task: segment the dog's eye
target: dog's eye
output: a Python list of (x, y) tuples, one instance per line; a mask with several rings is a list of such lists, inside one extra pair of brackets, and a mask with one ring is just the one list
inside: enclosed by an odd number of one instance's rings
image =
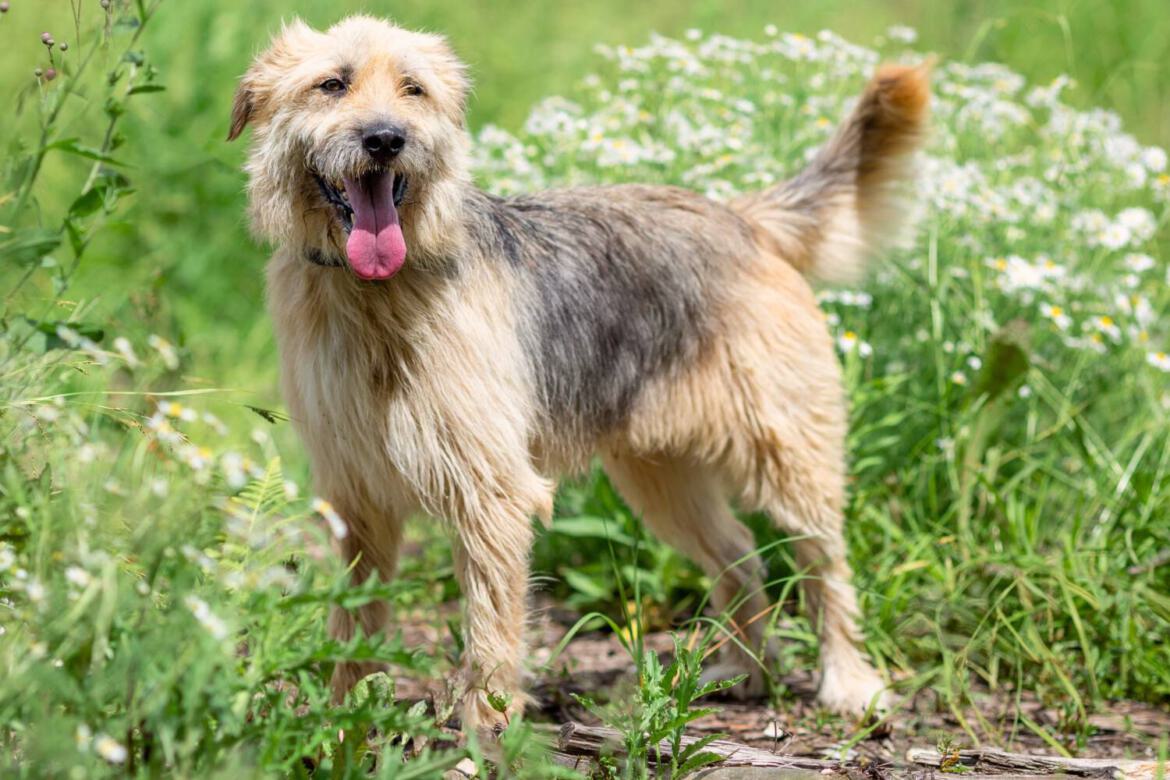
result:
[(425, 90), (421, 85), (413, 81), (409, 81), (404, 84), (403, 89), (404, 94), (411, 96), (421, 96), (425, 95)]
[(347, 91), (347, 86), (342, 80), (335, 78), (331, 78), (320, 84), (318, 88), (327, 93), (334, 94), (340, 94)]

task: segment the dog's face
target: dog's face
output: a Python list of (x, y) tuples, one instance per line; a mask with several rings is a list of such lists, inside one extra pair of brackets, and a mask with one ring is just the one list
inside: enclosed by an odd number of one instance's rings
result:
[(464, 67), (439, 36), (412, 32), (372, 18), (354, 16), (321, 33), (299, 22), (286, 27), (268, 50), (259, 56), (242, 80), (235, 99), (229, 140), (238, 136), (248, 124), (254, 125), (255, 140), (248, 166), (253, 221), (258, 231), (277, 243), (295, 242), (346, 260), (358, 277), (385, 280), (401, 269), (408, 255), (408, 238), (424, 238), (429, 200), (443, 201), (443, 183), (466, 179), (466, 137), (464, 107), (468, 85)]

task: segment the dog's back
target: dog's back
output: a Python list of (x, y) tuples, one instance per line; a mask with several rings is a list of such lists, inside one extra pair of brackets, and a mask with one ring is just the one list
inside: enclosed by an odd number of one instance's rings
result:
[(485, 255), (509, 266), (522, 300), (521, 326), (546, 417), (569, 435), (590, 440), (624, 425), (641, 391), (648, 383), (696, 360), (717, 327), (713, 315), (727, 294), (727, 280), (736, 276), (755, 251), (751, 225), (727, 207), (679, 188), (624, 185), (576, 188), (508, 199), (483, 198), (475, 209), (480, 223), (475, 233)]
[[(872, 81), (845, 122), (804, 171), (780, 185), (724, 205), (677, 187), (634, 185), (581, 187), (503, 199), (482, 195), (472, 200), (476, 249), (489, 262), (504, 262), (514, 273), (524, 304), (520, 319), (545, 418), (557, 429), (556, 437), (578, 439), (583, 446), (624, 426), (644, 388), (694, 363), (726, 328), (724, 312), (738, 300), (730, 291), (747, 276), (762, 272), (776, 285), (803, 288), (799, 283), (777, 282), (766, 266), (784, 263), (806, 275), (831, 279), (857, 277), (866, 257), (904, 234), (909, 211), (903, 197), (909, 176), (908, 159), (921, 141), (926, 115), (926, 69), (887, 67)], [(804, 301), (803, 289), (788, 292)]]

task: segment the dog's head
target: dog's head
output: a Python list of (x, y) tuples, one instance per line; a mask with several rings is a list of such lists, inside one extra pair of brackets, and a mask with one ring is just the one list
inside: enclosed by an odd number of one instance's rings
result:
[(243, 77), (235, 98), (228, 140), (238, 137), (249, 124), (254, 127), (254, 142), (249, 162), (251, 211), (255, 230), (276, 243), (301, 245), (332, 262), (343, 258), (359, 277), (385, 280), (403, 267), (407, 254), (425, 256), (438, 239), (443, 210), (455, 203), (454, 188), (468, 179), (465, 104), (468, 86), (465, 68), (440, 36), (409, 31), (370, 17), (351, 17), (322, 33), (298, 21), (286, 26)]

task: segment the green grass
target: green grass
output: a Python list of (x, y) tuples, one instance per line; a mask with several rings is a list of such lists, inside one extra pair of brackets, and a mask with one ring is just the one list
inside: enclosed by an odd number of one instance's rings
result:
[[(999, 60), (1044, 86), (1063, 71), (1077, 77), (1068, 105), (1115, 107), (1143, 144), (1167, 145), (1170, 21), (1157, 2), (954, 3), (821, 3), (780, 10), (774, 3), (472, 4), (441, 1), (392, 4), (401, 22), (446, 31), (477, 73), (472, 128), (499, 125), (475, 144), (483, 183), (496, 191), (580, 181), (659, 180), (725, 194), (789, 172), (857, 88), (868, 65), (829, 42), (824, 63), (790, 63), (762, 53), (676, 88), (651, 47), (646, 74), (632, 75), (593, 50), (596, 43), (642, 45), (651, 29), (684, 40), (690, 27), (762, 40), (764, 24), (811, 33), (825, 26), (866, 45), (895, 21), (920, 27), (919, 51), (940, 51), (938, 128), (927, 170), (930, 207), (915, 245), (882, 260), (864, 298), (826, 296), (853, 406), (850, 538), (871, 652), (904, 692), (929, 687), (962, 724), (960, 739), (1034, 731), (1075, 749), (1091, 734), (1087, 716), (1119, 697), (1170, 701), (1170, 565), (1170, 381), (1155, 364), (1166, 347), (1166, 184), (1152, 174), (1138, 187), (1116, 157), (1121, 131), (1086, 113), (1079, 134), (1049, 127), (1050, 108), (1025, 106), (1011, 69), (969, 72), (954, 63)], [(305, 458), (279, 412), (272, 333), (262, 313), (264, 249), (249, 240), (243, 218), (243, 145), (223, 142), (234, 81), (290, 4), (165, 3), (134, 42), (135, 26), (121, 24), (79, 77), (75, 61), (97, 44), (96, 2), (84, 1), (88, 31), (78, 40), (66, 6), (13, 0), (0, 35), (10, 46), (0, 77), (16, 108), (0, 121), (7, 144), (0, 187), (0, 279), (4, 296), (0, 358), (0, 659), (0, 767), (18, 776), (179, 771), (188, 776), (298, 774), (393, 772), (408, 736), (434, 746), (409, 765), (420, 777), (463, 756), (444, 741), (434, 715), (392, 704), (392, 684), (377, 678), (343, 706), (330, 705), (324, 684), (335, 661), (380, 658), (421, 676), (443, 675), (459, 654), (415, 653), (395, 637), (339, 645), (324, 634), (326, 608), (386, 597), (400, 610), (427, 609), (454, 596), (446, 544), (424, 524), (414, 530), (420, 551), (393, 586), (351, 588), (309, 494)], [(602, 613), (627, 643), (645, 683), (634, 711), (598, 709), (635, 739), (640, 728), (675, 736), (688, 708), (637, 644), (645, 628), (690, 626), (712, 583), (666, 546), (648, 538), (601, 473), (561, 490), (554, 529), (539, 536), (533, 567), (571, 608)], [(533, 106), (547, 94), (566, 94), (607, 140), (672, 150), (672, 159), (606, 166), (580, 130), (557, 137), (524, 129)], [(1062, 735), (1025, 719), (985, 725), (974, 698), (985, 687), (1010, 696), (1026, 690), (1062, 715)], [(799, 571), (765, 518), (752, 517), (778, 600), (796, 600)], [(1097, 208), (1112, 222), (1132, 206), (1147, 209), (1159, 233), (1121, 248), (1085, 214)], [(778, 671), (816, 662), (811, 627), (773, 616), (785, 644)], [(743, 147), (689, 149), (680, 143), (672, 111), (744, 141)], [(533, 777), (548, 772), (533, 734), (520, 722), (504, 740), (511, 764)], [(29, 74), (46, 59), (37, 37), (44, 28), (72, 45), (59, 79), (39, 89)], [(297, 6), (310, 21), (328, 23), (347, 4), (321, 0)], [(1024, 113), (1017, 123), (971, 107), (994, 97)], [(50, 144), (74, 137), (83, 153), (50, 148), (34, 184), (27, 167)], [(121, 3), (116, 18), (130, 21), (152, 4)], [(1150, 254), (1154, 268), (1130, 271), (1128, 252)], [(765, 65), (789, 77), (779, 86), (760, 77)], [(386, 739), (336, 741), (337, 729)], [(42, 143), (40, 122), (60, 105)], [(166, 87), (127, 96), (129, 84)], [(697, 659), (678, 656), (688, 681)]]

